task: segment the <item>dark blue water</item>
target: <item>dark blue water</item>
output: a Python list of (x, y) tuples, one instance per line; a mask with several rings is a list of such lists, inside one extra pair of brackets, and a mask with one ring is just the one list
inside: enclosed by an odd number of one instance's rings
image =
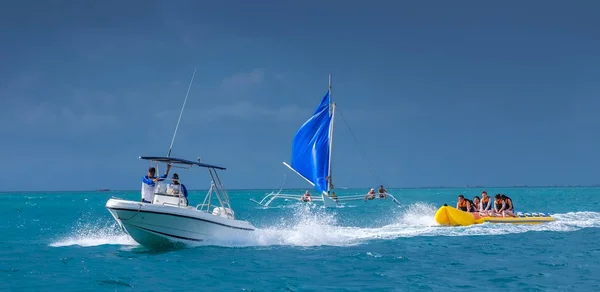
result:
[[(77, 193), (2, 193), (0, 235), (0, 291), (80, 291), (84, 290), (121, 291), (158, 291), (191, 290), (228, 291), (244, 290), (263, 291), (349, 290), (414, 291), (478, 290), (499, 291), (600, 291), (600, 188), (532, 188), (528, 189), (488, 189), (489, 193), (503, 192), (512, 197), (519, 211), (544, 212), (554, 214), (556, 222), (532, 226), (524, 225), (486, 224), (467, 227), (438, 227), (433, 219), (436, 208), (445, 203), (454, 204), (459, 193), (472, 197), (482, 190), (436, 189), (391, 190), (403, 205), (399, 207), (389, 201), (350, 202), (345, 207), (331, 210), (290, 203), (265, 209), (251, 202), (249, 198), (260, 199), (265, 191), (229, 191), (238, 218), (250, 221), (259, 228), (252, 237), (232, 245), (226, 242), (211, 246), (203, 246), (163, 252), (150, 251), (137, 245), (120, 230), (104, 206), (111, 195), (139, 200), (139, 192)], [(191, 203), (202, 200), (203, 192), (192, 192)], [(363, 193), (367, 190), (348, 190), (340, 194)]]

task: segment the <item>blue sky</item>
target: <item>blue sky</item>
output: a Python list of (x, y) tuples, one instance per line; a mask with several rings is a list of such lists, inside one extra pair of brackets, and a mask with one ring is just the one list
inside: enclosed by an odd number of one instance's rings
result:
[[(333, 160), (334, 184), (339, 187), (373, 187), (381, 183), (391, 187), (487, 185), (600, 184), (600, 134), (600, 81), (600, 4), (596, 1), (505, 1), (493, 4), (487, 1), (310, 1), (285, 1), (104, 1), (95, 3), (80, 1), (22, 1), (2, 4), (0, 11), (0, 153), (3, 163), (0, 191), (27, 190), (137, 189), (148, 165), (138, 155), (166, 155), (193, 68), (198, 69), (173, 150), (173, 156), (187, 158), (202, 157), (203, 161), (229, 167), (222, 177), (229, 188), (276, 188), (287, 174), (286, 187), (306, 187), (305, 183), (280, 163), (290, 159), (291, 140), (296, 130), (312, 112), (327, 89), (328, 73), (333, 73), (333, 98), (361, 143), (357, 144), (341, 118), (336, 120)], [(187, 181), (190, 188), (206, 188), (207, 183)], [(205, 174), (178, 171), (183, 178)], [(369, 163), (375, 167), (376, 176), (369, 169)], [(360, 154), (364, 149), (368, 162)]]

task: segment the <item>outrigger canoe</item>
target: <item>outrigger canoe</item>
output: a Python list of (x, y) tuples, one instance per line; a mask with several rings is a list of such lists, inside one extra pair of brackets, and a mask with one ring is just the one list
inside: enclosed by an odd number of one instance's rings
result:
[(435, 215), (436, 222), (441, 225), (460, 226), (467, 226), (475, 224), (481, 224), (486, 222), (495, 223), (527, 224), (539, 224), (556, 220), (548, 214), (540, 213), (517, 213), (515, 217), (482, 216), (477, 213), (473, 213), (465, 212), (445, 204), (445, 205), (438, 209)]

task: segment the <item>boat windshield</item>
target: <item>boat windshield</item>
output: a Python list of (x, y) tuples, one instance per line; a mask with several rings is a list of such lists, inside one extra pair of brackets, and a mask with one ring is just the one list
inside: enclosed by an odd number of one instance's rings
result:
[[(154, 194), (161, 195), (178, 196), (183, 194), (182, 188), (177, 186), (173, 184), (173, 180), (171, 179), (165, 178), (155, 184), (154, 193)], [(179, 186), (182, 184), (181, 180), (180, 182), (179, 180), (180, 185)]]

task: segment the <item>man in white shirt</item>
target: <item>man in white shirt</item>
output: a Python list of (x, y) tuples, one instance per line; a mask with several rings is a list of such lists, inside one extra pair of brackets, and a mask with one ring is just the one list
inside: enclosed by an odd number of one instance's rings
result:
[(149, 167), (147, 175), (143, 177), (142, 182), (141, 194), (142, 196), (142, 202), (147, 203), (151, 203), (154, 195), (154, 189), (156, 185), (156, 182), (160, 181), (167, 177), (170, 169), (172, 165), (167, 165), (167, 169), (165, 174), (159, 177), (155, 177), (156, 169), (153, 167)]

